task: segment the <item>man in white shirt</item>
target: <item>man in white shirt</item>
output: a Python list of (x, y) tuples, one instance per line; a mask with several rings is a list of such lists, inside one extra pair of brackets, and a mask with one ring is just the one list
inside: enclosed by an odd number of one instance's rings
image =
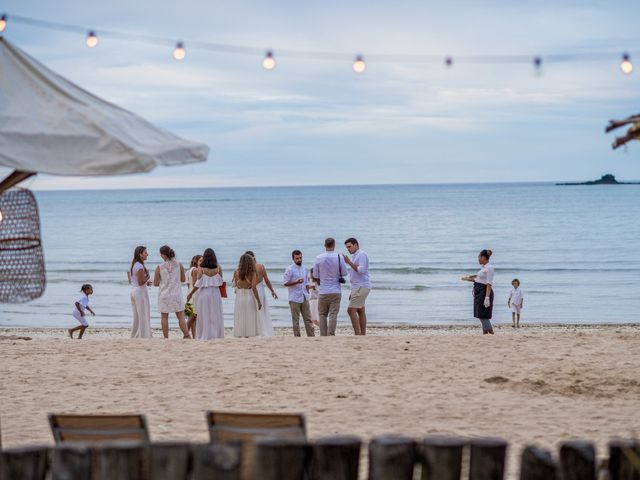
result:
[(343, 256), (335, 252), (335, 240), (332, 238), (327, 238), (324, 244), (326, 252), (316, 258), (313, 268), (313, 274), (314, 278), (319, 284), (318, 310), (321, 336), (334, 336), (337, 324), (337, 319), (340, 307), (341, 295), (341, 284), (345, 282), (343, 275), (346, 274), (346, 265)]
[(352, 237), (345, 241), (345, 245), (352, 258), (344, 255), (344, 259), (351, 269), (350, 274), (351, 293), (349, 299), (348, 314), (351, 320), (355, 335), (365, 335), (367, 319), (365, 308), (365, 301), (371, 290), (371, 284), (369, 276), (369, 261), (368, 256), (364, 251), (359, 248), (358, 241)]
[(307, 336), (314, 336), (314, 329), (312, 321), (308, 298), (309, 296), (308, 291), (307, 270), (302, 264), (302, 254), (300, 250), (294, 250), (292, 253), (293, 264), (288, 267), (283, 276), (284, 286), (288, 288), (288, 297), (292, 319), (294, 336), (301, 337), (299, 322), (300, 313), (302, 315)]

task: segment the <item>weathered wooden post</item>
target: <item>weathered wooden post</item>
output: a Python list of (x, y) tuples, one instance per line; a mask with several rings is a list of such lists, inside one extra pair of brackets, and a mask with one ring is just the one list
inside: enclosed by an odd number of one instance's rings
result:
[(633, 440), (614, 440), (609, 443), (609, 472), (610, 480), (640, 480), (640, 442)]
[(157, 480), (188, 480), (191, 466), (191, 445), (186, 442), (161, 442), (151, 444), (150, 447), (149, 463), (150, 479)]
[(35, 447), (15, 448), (0, 451), (0, 480), (44, 480), (48, 466), (48, 448), (45, 446), (33, 446)]
[(594, 445), (590, 442), (577, 440), (564, 442), (560, 445), (560, 475), (563, 480), (596, 480), (596, 454)]
[(461, 475), (462, 460), (463, 450), (465, 443), (464, 439), (453, 437), (434, 436), (430, 437), (426, 437), (422, 442), (419, 449), (419, 454), (422, 467), (422, 480), (459, 480)]
[(361, 441), (358, 437), (345, 435), (321, 438), (313, 446), (312, 476), (312, 480), (357, 480), (359, 464)]
[(148, 444), (136, 442), (125, 442), (123, 441), (92, 445), (92, 462), (93, 480), (145, 480), (147, 476), (148, 454)]
[(416, 461), (416, 443), (414, 439), (408, 437), (398, 436), (379, 436), (372, 439), (369, 444), (369, 480), (412, 480)]
[(253, 473), (251, 477), (255, 480), (304, 480), (309, 477), (311, 464), (312, 452), (311, 444), (304, 440), (280, 438), (280, 439), (257, 439), (254, 444)]
[(52, 480), (91, 480), (92, 468), (92, 455), (90, 447), (85, 444), (64, 443), (55, 446), (53, 451), (52, 468)]
[(557, 464), (548, 450), (533, 446), (528, 446), (523, 450), (521, 458), (520, 480), (558, 480)]
[(504, 476), (507, 442), (501, 439), (493, 438), (480, 438), (471, 440), (470, 445), (470, 457), (469, 480), (502, 480)]
[(240, 480), (241, 476), (242, 462), (242, 443), (238, 441), (232, 442), (222, 442), (202, 444), (195, 445), (192, 450), (193, 458), (193, 465), (192, 480)]

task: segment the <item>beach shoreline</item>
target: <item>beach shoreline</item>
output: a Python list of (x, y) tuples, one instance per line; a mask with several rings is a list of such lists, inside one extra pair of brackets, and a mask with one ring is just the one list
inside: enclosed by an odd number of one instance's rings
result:
[(208, 441), (204, 415), (205, 410), (261, 412), (304, 412), (310, 438), (341, 434), (356, 434), (366, 441), (380, 434), (401, 434), (419, 438), (429, 435), (490, 436), (508, 440), (508, 478), (516, 478), (520, 454), (525, 445), (534, 444), (556, 451), (560, 441), (579, 438), (595, 441), (599, 457), (607, 455), (607, 442), (614, 437), (638, 437), (640, 433), (640, 347), (638, 340), (640, 325), (525, 325), (518, 330), (504, 324), (496, 326), (496, 335), (482, 335), (480, 326), (372, 327), (366, 337), (354, 337), (344, 325), (336, 337), (294, 338), (290, 329), (277, 329), (275, 338), (226, 339), (210, 341), (184, 341), (176, 328), (165, 342), (157, 329), (153, 339), (129, 339), (129, 329), (88, 329), (84, 341), (71, 341), (64, 329), (0, 328), (1, 417), (3, 447), (53, 443), (46, 415), (52, 413), (142, 413), (147, 416), (152, 440)]

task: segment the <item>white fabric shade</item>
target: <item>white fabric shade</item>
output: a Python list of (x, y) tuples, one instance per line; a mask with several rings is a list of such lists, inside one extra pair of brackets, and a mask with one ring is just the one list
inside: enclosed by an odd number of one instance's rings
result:
[(136, 115), (95, 96), (55, 73), (0, 36), (0, 165), (20, 171), (73, 176), (124, 174), (149, 171), (158, 165), (180, 165), (207, 160), (209, 150), (206, 145), (182, 139), (165, 130), (158, 128)]

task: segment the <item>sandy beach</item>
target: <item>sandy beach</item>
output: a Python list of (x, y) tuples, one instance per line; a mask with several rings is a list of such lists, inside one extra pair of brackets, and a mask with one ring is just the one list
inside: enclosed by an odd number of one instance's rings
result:
[(131, 340), (127, 329), (89, 329), (82, 341), (70, 340), (63, 329), (0, 329), (2, 445), (7, 446), (52, 442), (46, 416), (49, 412), (100, 413), (146, 413), (153, 440), (181, 439), (205, 442), (208, 437), (203, 414), (208, 409), (267, 412), (303, 412), (307, 418), (310, 438), (336, 434), (356, 434), (366, 440), (378, 434), (395, 433), (418, 437), (434, 434), (502, 437), (510, 442), (509, 467), (511, 479), (517, 470), (517, 459), (524, 445), (534, 443), (554, 450), (562, 439), (583, 438), (596, 441), (599, 455), (606, 455), (606, 442), (613, 437), (637, 437), (640, 429), (640, 325), (530, 326), (515, 330), (508, 325), (497, 325), (495, 336), (481, 336), (479, 327), (396, 327), (372, 328), (368, 337), (352, 337), (344, 326), (335, 338), (292, 338), (289, 329), (277, 329), (274, 339), (227, 339), (220, 341), (182, 341), (174, 329), (168, 342), (155, 330), (153, 340)]

